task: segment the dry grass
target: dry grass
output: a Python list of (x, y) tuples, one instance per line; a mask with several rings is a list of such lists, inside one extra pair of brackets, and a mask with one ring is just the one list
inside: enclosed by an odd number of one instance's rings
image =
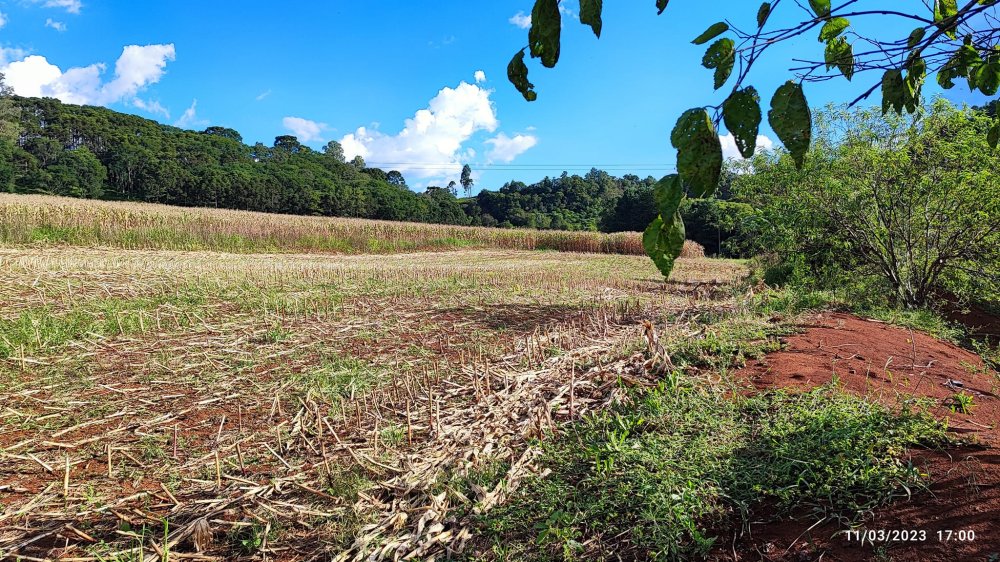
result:
[[(0, 559), (146, 560), (427, 558), (461, 548), (469, 536), (469, 516), (499, 502), (531, 465), (534, 452), (528, 441), (560, 423), (618, 399), (622, 380), (644, 381), (639, 320), (663, 321), (664, 315), (720, 306), (724, 286), (743, 272), (738, 262), (681, 258), (668, 284), (644, 256), (565, 252), (633, 252), (638, 235), (520, 231), (276, 215), (0, 194), (0, 438)], [(399, 253), (438, 248), (464, 251)], [(542, 247), (563, 252), (525, 252)]]
[(737, 262), (682, 258), (670, 285), (663, 283), (646, 257), (486, 250), (382, 256), (272, 255), (34, 247), (0, 249), (0, 351), (0, 459), (0, 553), (28, 560), (61, 557), (79, 560), (252, 559), (352, 559), (408, 555), (422, 559), (460, 547), (469, 536), (468, 517), (497, 503), (529, 467), (534, 451), (527, 442), (557, 424), (617, 399), (621, 378), (643, 381), (639, 321), (720, 303), (704, 298), (742, 272)]
[(640, 234), (550, 231), (467, 227), (341, 218), (309, 217), (214, 209), (173, 207), (143, 203), (112, 202), (45, 196), (0, 194), (0, 244), (42, 244), (113, 247), (131, 249), (209, 250), (252, 253), (271, 252), (321, 252), (355, 254), (381, 254), (411, 251), (471, 248), (523, 250), (546, 250), (643, 255)]

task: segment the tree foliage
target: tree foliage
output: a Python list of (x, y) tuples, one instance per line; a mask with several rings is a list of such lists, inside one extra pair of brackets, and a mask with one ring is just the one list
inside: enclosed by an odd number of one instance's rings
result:
[[(811, 145), (812, 119), (804, 85), (841, 76), (850, 81), (860, 74), (876, 73), (864, 92), (851, 102), (852, 106), (880, 90), (883, 112), (916, 113), (921, 105), (921, 91), (928, 76), (936, 74), (942, 88), (952, 88), (956, 79), (964, 79), (970, 89), (993, 97), (1000, 89), (1000, 53), (997, 49), (997, 0), (972, 0), (960, 6), (955, 0), (931, 0), (901, 11), (896, 1), (880, 0), (883, 6), (860, 10), (855, 0), (811, 0), (807, 3), (776, 0), (758, 5), (752, 24), (741, 27), (729, 19), (712, 23), (704, 31), (692, 30), (693, 44), (708, 45), (701, 64), (713, 72), (714, 89), (733, 84), (721, 105), (693, 108), (681, 114), (670, 138), (677, 153), (678, 178), (686, 197), (711, 196), (721, 171), (721, 144), (716, 130), (724, 120), (744, 158), (753, 156), (762, 113), (758, 92), (747, 83), (755, 63), (775, 46), (808, 33), (816, 33), (823, 49), (812, 59), (799, 60), (790, 70), (794, 77), (772, 95), (767, 119), (800, 170)], [(529, 102), (538, 98), (524, 61), (525, 51), (551, 69), (558, 62), (562, 29), (558, 0), (535, 0), (527, 47), (515, 54), (508, 67), (508, 79)], [(915, 26), (906, 36), (862, 36), (852, 23), (864, 19), (880, 21), (889, 18), (910, 22)], [(580, 21), (601, 37), (603, 2), (581, 2)], [(650, 243), (651, 256), (666, 276), (673, 264), (663, 246)], [(651, 225), (649, 233), (683, 223), (661, 213)], [(983, 135), (994, 149), (1000, 139), (1000, 121), (994, 121)], [(669, 0), (655, 0), (658, 15), (667, 9)], [(792, 24), (782, 28), (775, 14), (787, 15)]]
[[(637, 212), (637, 203), (651, 201), (655, 179), (629, 175), (619, 178), (595, 169), (583, 175), (566, 174), (529, 184), (510, 182), (496, 191), (484, 189), (474, 197), (458, 201), (454, 181), (445, 188), (431, 186), (423, 193), (411, 192), (402, 173), (364, 166), (363, 160), (345, 164), (342, 147), (333, 140), (318, 153), (291, 136), (278, 137), (270, 147), (262, 143), (246, 146), (236, 130), (213, 126), (200, 133), (177, 128), (103, 108), (68, 105), (51, 99), (5, 97), (16, 116), (14, 140), (0, 140), (0, 191), (54, 194), (86, 198), (116, 199), (273, 212), (489, 226), (576, 230), (642, 231), (653, 217)], [(697, 236), (711, 231), (708, 241), (716, 241), (717, 227), (690, 216), (689, 229)], [(705, 213), (704, 220), (714, 220), (715, 215)], [(471, 167), (466, 174), (471, 188)]]
[(0, 190), (21, 193), (40, 193), (89, 198), (119, 199), (189, 206), (205, 206), (273, 212), (464, 224), (472, 222), (454, 197), (433, 193), (418, 194), (406, 188), (402, 173), (364, 167), (363, 161), (346, 165), (339, 145), (331, 142), (321, 154), (300, 143), (295, 136), (278, 136), (271, 147), (258, 143), (247, 147), (236, 130), (213, 126), (200, 133), (163, 125), (150, 120), (97, 107), (67, 105), (53, 99), (22, 98), (2, 95), (0, 104), (14, 120), (3, 124), (16, 132), (0, 141)]
[(986, 294), (995, 299), (1000, 283), (1000, 178), (995, 174), (1000, 158), (987, 143), (985, 134), (992, 122), (984, 113), (959, 110), (940, 100), (927, 108), (919, 108), (914, 116), (881, 115), (877, 110), (830, 109), (818, 114), (817, 138), (801, 171), (790, 156), (779, 152), (756, 156), (736, 180), (736, 192), (761, 210), (756, 242), (760, 251), (776, 252), (790, 274), (807, 275), (823, 285), (841, 285), (866, 274), (878, 279), (899, 304), (911, 307), (925, 305), (934, 294), (945, 289), (980, 301)]

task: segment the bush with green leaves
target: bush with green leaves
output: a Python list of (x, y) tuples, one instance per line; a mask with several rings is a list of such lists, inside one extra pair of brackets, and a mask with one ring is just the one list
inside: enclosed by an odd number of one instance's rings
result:
[(1000, 176), (996, 176), (1000, 157), (985, 140), (992, 120), (981, 113), (954, 107), (942, 99), (908, 117), (881, 115), (878, 110), (852, 110), (829, 108), (817, 115), (817, 136), (803, 169), (798, 170), (788, 154), (780, 151), (760, 154), (743, 164), (744, 172), (734, 183), (736, 193), (759, 210), (755, 239), (758, 250), (778, 257), (770, 263), (771, 281), (800, 282), (804, 279), (828, 287), (867, 279), (878, 281), (899, 305), (913, 308), (925, 305), (940, 291), (949, 291), (974, 301), (995, 295), (1000, 284)]

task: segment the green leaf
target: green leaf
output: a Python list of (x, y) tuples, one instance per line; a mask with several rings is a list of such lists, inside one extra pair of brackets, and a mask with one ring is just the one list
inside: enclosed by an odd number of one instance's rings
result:
[(954, 21), (947, 21), (957, 15), (958, 11), (957, 0), (935, 0), (934, 9), (934, 21), (937, 26), (944, 31), (949, 38), (954, 39), (957, 37), (957, 27)]
[(528, 81), (528, 70), (524, 62), (525, 51), (521, 50), (511, 59), (507, 69), (508, 79), (523, 96), (529, 102), (537, 100), (537, 93), (533, 91), (534, 85)]
[(665, 10), (667, 7), (669, 0), (656, 0), (656, 6), (658, 10), (658, 15), (662, 14)]
[(729, 26), (724, 22), (717, 22), (711, 26), (695, 39), (691, 42), (696, 45), (701, 45), (729, 30)]
[(798, 168), (802, 168), (805, 156), (809, 148), (811, 140), (811, 112), (801, 84), (789, 81), (778, 88), (771, 101), (771, 108), (768, 114), (769, 123), (795, 161)]
[(826, 42), (839, 36), (849, 25), (849, 20), (842, 17), (836, 17), (825, 23), (821, 30), (819, 37), (819, 42)]
[(754, 154), (762, 116), (759, 102), (760, 98), (755, 88), (751, 86), (732, 93), (723, 104), (723, 119), (726, 127), (733, 135), (740, 154), (745, 158), (750, 158)]
[(558, 0), (536, 0), (532, 12), (532, 19), (529, 31), (529, 44), (531, 56), (536, 59), (540, 57), (543, 65), (549, 68), (554, 67), (558, 61), (560, 53), (561, 15), (559, 11)]
[(887, 113), (890, 109), (894, 110), (897, 114), (902, 113), (903, 109), (907, 105), (908, 94), (904, 79), (901, 70), (897, 69), (893, 69), (885, 72), (882, 81), (882, 93), (883, 99), (882, 110), (883, 114)]
[(580, 20), (582, 24), (591, 26), (596, 36), (600, 38), (602, 27), (602, 16), (603, 0), (580, 0)]
[(925, 27), (920, 27), (913, 30), (909, 36), (908, 41), (908, 49), (912, 49), (922, 41), (926, 33)]
[(725, 38), (717, 41), (710, 46), (704, 55), (702, 63), (704, 67), (711, 69), (715, 68), (714, 81), (714, 85), (715, 89), (719, 89), (728, 79), (733, 69), (735, 61), (735, 45), (733, 39)]
[(679, 118), (671, 134), (672, 145), (678, 150), (677, 161), (677, 168), (681, 178), (689, 187), (692, 197), (700, 197), (712, 194), (718, 186), (723, 161), (721, 143), (717, 132), (707, 111), (703, 108), (696, 108), (687, 111)]
[(653, 191), (658, 213), (662, 216), (671, 216), (677, 211), (684, 196), (684, 186), (679, 174), (671, 174), (664, 177), (654, 185)]
[(976, 84), (981, 92), (987, 96), (994, 96), (1000, 88), (1000, 64), (995, 57), (990, 57), (985, 64), (980, 65), (976, 73)]
[(1000, 120), (994, 122), (988, 133), (987, 140), (991, 147), (991, 148), (995, 149), (1000, 141)]
[(647, 228), (643, 236), (643, 245), (645, 250), (664, 277), (668, 277), (672, 271), (675, 261), (681, 253), (685, 239), (685, 227), (679, 212), (675, 212), (665, 222), (662, 217), (657, 217)]
[(978, 68), (984, 63), (979, 53), (973, 45), (969, 44), (965, 44), (956, 51), (955, 53), (939, 71), (937, 81), (942, 88), (948, 89), (954, 86), (953, 79), (963, 77), (967, 78), (970, 90), (977, 90), (976, 81)]
[(763, 2), (760, 7), (757, 14), (757, 18), (758, 28), (762, 28), (766, 22), (770, 14), (771, 10), (771, 2)]
[(904, 80), (905, 94), (905, 108), (911, 113), (915, 112), (920, 99), (922, 86), (926, 77), (926, 63), (924, 59), (919, 57), (907, 63), (907, 73)]
[(853, 48), (844, 37), (837, 37), (828, 43), (825, 50), (825, 59), (827, 70), (836, 66), (848, 80), (851, 80), (854, 72), (854, 63)]
[(817, 17), (821, 18), (825, 18), (829, 17), (831, 9), (831, 0), (809, 0), (810, 5)]

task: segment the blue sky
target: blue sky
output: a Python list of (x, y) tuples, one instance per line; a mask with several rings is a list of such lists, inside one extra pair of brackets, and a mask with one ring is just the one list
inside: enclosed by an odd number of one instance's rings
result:
[[(342, 141), (349, 155), (362, 154), (371, 165), (402, 170), (412, 187), (447, 183), (466, 162), (476, 171), (477, 187), (496, 189), (509, 180), (533, 181), (547, 175), (584, 172), (593, 165), (615, 174), (662, 175), (674, 169), (674, 152), (669, 143), (670, 128), (680, 113), (689, 107), (720, 104), (726, 91), (712, 92), (711, 72), (699, 65), (704, 50), (689, 41), (723, 14), (732, 14), (732, 22), (752, 27), (757, 3), (735, 0), (706, 3), (675, 0), (663, 15), (657, 17), (653, 1), (606, 3), (601, 40), (576, 21), (576, 0), (565, 0), (562, 58), (555, 70), (546, 69), (529, 61), (530, 77), (540, 95), (538, 101), (527, 104), (506, 80), (506, 65), (512, 54), (526, 43), (526, 30), (518, 26), (531, 1), (348, 2), (339, 0), (286, 3), (256, 1), (230, 2), (83, 0), (0, 0), (0, 67), (18, 94), (55, 96), (68, 102), (97, 104), (192, 129), (221, 124), (239, 130), (247, 142), (271, 143), (276, 135), (295, 134), (316, 149), (329, 140)], [(810, 34), (772, 50), (755, 68), (750, 81), (761, 93), (765, 106), (775, 88), (788, 78), (796, 56), (822, 57), (822, 45)], [(851, 99), (875, 82), (876, 74), (862, 74), (852, 84), (841, 78), (805, 87), (812, 106)], [(874, 29), (906, 36), (912, 24), (882, 21), (857, 23), (859, 32)], [(956, 90), (948, 93), (954, 100), (979, 102)], [(786, 6), (785, 18), (803, 17), (795, 6)], [(776, 136), (765, 126), (760, 133), (773, 140)]]

